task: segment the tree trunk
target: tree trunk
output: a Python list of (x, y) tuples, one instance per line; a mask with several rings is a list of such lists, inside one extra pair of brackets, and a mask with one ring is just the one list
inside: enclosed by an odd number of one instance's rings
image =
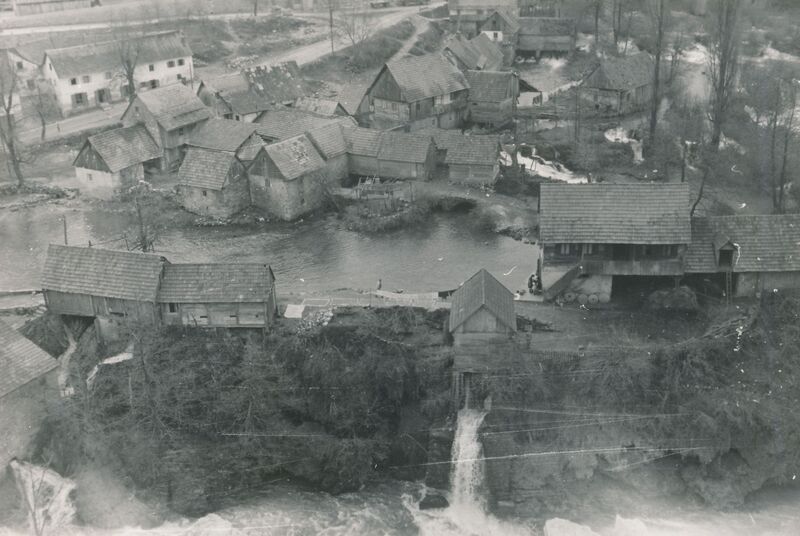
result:
[(778, 199), (777, 201), (776, 153), (777, 138), (778, 116), (778, 106), (776, 102), (776, 106), (770, 121), (770, 171), (770, 180), (773, 208), (777, 209)]
[(701, 182), (699, 190), (698, 195), (691, 208), (690, 213), (690, 218), (693, 217), (696, 209), (702, 199), (704, 193), (704, 189), (709, 171), (708, 167), (704, 171)]
[(259, 16), (258, 15), (258, 0), (254, 0), (253, 15), (255, 17)]
[(778, 213), (783, 214), (785, 211), (786, 170), (787, 166), (789, 144), (792, 136), (793, 122), (795, 113), (796, 101), (795, 89), (791, 87), (791, 98), (789, 103), (791, 111), (785, 123), (785, 128), (783, 144), (783, 151), (779, 183), (778, 202), (777, 207)]
[(594, 19), (594, 48), (596, 53), (598, 51), (599, 39), (599, 21), (601, 6), (601, 0), (595, 0)]
[(658, 11), (656, 16), (657, 24), (656, 35), (655, 64), (653, 78), (653, 86), (652, 105), (650, 117), (649, 134), (649, 141), (651, 145), (655, 142), (655, 136), (658, 119), (659, 98), (660, 90), (660, 67), (663, 44), (663, 40), (665, 8), (665, 0), (659, 0)]

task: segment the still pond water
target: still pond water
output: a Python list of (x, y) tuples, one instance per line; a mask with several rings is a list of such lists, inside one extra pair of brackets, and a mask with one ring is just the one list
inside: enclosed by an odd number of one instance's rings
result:
[[(373, 236), (345, 230), (336, 218), (261, 227), (236, 226), (208, 228), (194, 227), (171, 230), (159, 237), (155, 250), (173, 262), (262, 262), (271, 264), (276, 275), (279, 293), (317, 294), (336, 289), (374, 289), (380, 277), (384, 290), (402, 289), (408, 292), (445, 290), (454, 288), (480, 268), (486, 268), (510, 288), (522, 288), (526, 278), (536, 267), (536, 247), (480, 229), (471, 213), (435, 215), (425, 224), (414, 228)], [(0, 209), (0, 290), (40, 288), (41, 271), (49, 243), (63, 243), (63, 216), (67, 217), (69, 245), (87, 245), (89, 241), (110, 248), (125, 248), (125, 242), (119, 239), (126, 231), (131, 234), (132, 222), (127, 216), (90, 210), (86, 211), (55, 204), (48, 204), (15, 211)]]

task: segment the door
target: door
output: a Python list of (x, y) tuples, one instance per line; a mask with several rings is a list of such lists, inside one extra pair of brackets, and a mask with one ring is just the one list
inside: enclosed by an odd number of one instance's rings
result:
[(97, 105), (102, 104), (109, 103), (111, 99), (110, 98), (110, 91), (106, 88), (102, 88), (95, 91)]

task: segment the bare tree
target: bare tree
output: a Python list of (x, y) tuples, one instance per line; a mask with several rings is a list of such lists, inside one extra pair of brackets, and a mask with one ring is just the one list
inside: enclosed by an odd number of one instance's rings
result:
[(603, 0), (593, 0), (593, 6), (594, 28), (594, 49), (596, 53), (599, 49), (599, 20), (602, 12), (603, 6)]
[(797, 103), (796, 84), (796, 80), (791, 80), (786, 85), (785, 94), (786, 110), (783, 115), (783, 142), (781, 164), (780, 170), (777, 179), (774, 183), (773, 192), (777, 187), (777, 200), (774, 200), (774, 208), (779, 213), (784, 213), (786, 208), (785, 203), (785, 194), (787, 187), (787, 166), (789, 151), (789, 146), (794, 136), (794, 122)]
[(142, 40), (136, 35), (127, 30), (120, 30), (117, 34), (114, 43), (115, 49), (119, 63), (120, 71), (118, 74), (122, 77), (127, 88), (129, 102), (133, 102), (136, 96), (137, 90), (135, 74), (142, 48)]
[(666, 4), (665, 0), (654, 0), (649, 6), (651, 20), (656, 38), (655, 42), (652, 99), (649, 127), (649, 139), (652, 144), (655, 139), (655, 135), (657, 127), (661, 88), (661, 59), (664, 46), (664, 35), (667, 15)]
[(741, 0), (715, 0), (712, 6), (711, 16), (712, 20), (712, 44), (709, 56), (709, 71), (712, 84), (711, 103), (709, 118), (712, 124), (712, 129), (710, 142), (712, 150), (718, 150), (722, 133), (722, 127), (728, 113), (734, 93), (738, 69), (739, 51), (739, 15)]
[(7, 57), (2, 57), (0, 61), (0, 102), (0, 137), (10, 165), (10, 169), (19, 186), (23, 186), (24, 180), (21, 165), (23, 161), (22, 146), (18, 136), (16, 125), (17, 119), (15, 115), (21, 107), (19, 102), (18, 87), (19, 79), (16, 71), (7, 63)]
[(361, 44), (371, 36), (373, 31), (373, 26), (372, 22), (368, 16), (354, 6), (342, 11), (339, 18), (338, 26), (350, 42), (355, 52), (359, 49)]

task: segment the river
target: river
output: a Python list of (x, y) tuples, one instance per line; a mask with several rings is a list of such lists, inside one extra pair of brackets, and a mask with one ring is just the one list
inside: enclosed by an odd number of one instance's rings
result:
[[(486, 268), (512, 289), (523, 288), (527, 276), (536, 268), (537, 248), (494, 233), (480, 227), (471, 213), (435, 214), (427, 223), (411, 228), (373, 236), (345, 230), (333, 216), (304, 222), (258, 226), (194, 227), (171, 230), (160, 236), (155, 250), (173, 262), (268, 262), (276, 274), (278, 290), (281, 294), (318, 294), (337, 289), (374, 289), (379, 277), (384, 290), (429, 291), (455, 288), (480, 268)], [(50, 203), (13, 211), (0, 209), (0, 290), (40, 288), (41, 271), (49, 243), (63, 243), (63, 216), (67, 218), (69, 244), (86, 246), (90, 241), (103, 247), (125, 248), (125, 242), (118, 239), (133, 223), (127, 215), (76, 209), (67, 205)]]

